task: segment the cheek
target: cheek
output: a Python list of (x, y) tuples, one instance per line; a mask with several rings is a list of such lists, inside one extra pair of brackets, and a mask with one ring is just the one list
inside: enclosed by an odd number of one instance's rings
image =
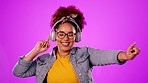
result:
[(57, 36), (56, 39), (56, 43), (59, 45), (61, 41)]
[(71, 45), (74, 45), (75, 41), (71, 41)]
[(57, 42), (60, 42), (62, 40), (60, 39), (56, 36), (55, 38)]

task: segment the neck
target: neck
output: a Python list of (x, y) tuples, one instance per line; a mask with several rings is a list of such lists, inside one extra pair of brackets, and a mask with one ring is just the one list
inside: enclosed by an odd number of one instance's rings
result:
[(58, 54), (59, 53), (61, 57), (64, 57), (70, 54), (70, 51), (64, 51), (58, 50)]

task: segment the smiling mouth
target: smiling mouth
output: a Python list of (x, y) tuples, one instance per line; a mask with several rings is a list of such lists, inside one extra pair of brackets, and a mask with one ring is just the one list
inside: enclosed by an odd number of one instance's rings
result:
[(62, 45), (66, 47), (69, 46), (70, 42), (61, 42)]

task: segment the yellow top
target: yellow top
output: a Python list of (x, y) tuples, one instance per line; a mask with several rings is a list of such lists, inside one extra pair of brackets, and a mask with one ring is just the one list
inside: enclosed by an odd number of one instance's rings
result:
[(69, 59), (69, 55), (63, 58), (60, 56), (58, 52), (57, 51), (57, 55), (56, 53), (57, 58), (53, 65), (49, 71), (47, 77), (47, 83), (78, 83), (78, 80), (76, 76), (75, 72), (71, 63)]

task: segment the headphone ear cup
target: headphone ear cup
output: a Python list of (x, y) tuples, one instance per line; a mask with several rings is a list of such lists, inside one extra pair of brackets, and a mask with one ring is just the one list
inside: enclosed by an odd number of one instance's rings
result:
[(55, 41), (56, 40), (55, 35), (55, 31), (53, 29), (50, 33), (50, 40)]
[(81, 32), (77, 32), (76, 35), (75, 42), (80, 42), (81, 40)]

